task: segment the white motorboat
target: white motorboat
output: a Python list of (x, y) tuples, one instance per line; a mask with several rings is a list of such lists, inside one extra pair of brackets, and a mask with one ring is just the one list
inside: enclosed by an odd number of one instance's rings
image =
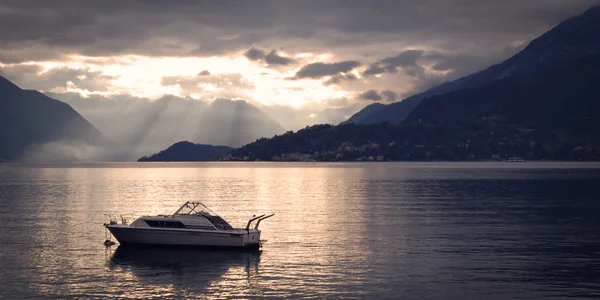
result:
[[(191, 202), (187, 201), (173, 215), (142, 216), (130, 224), (122, 217), (120, 221), (115, 218), (109, 218), (109, 222), (104, 225), (117, 240), (120, 244), (175, 246), (202, 247), (229, 247), (234, 248), (259, 247), (261, 243), (260, 237), (261, 232), (258, 228), (261, 221), (273, 216), (275, 214), (255, 216), (248, 221), (245, 228), (234, 228), (226, 221), (200, 202)], [(255, 227), (250, 228), (253, 222)]]

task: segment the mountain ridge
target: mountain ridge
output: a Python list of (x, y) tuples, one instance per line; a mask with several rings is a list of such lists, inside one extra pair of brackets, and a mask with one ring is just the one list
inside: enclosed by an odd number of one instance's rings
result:
[(159, 162), (180, 161), (178, 162), (187, 161), (214, 161), (227, 152), (232, 150), (233, 148), (226, 146), (215, 145), (197, 144), (187, 141), (181, 141), (172, 145), (166, 149), (151, 155), (142, 157), (137, 160), (139, 162)]
[(22, 89), (0, 75), (0, 159), (11, 160), (36, 159), (42, 153), (30, 153), (33, 152), (48, 152), (43, 155), (65, 159), (79, 159), (75, 157), (69, 158), (68, 153), (59, 153), (42, 147), (49, 143), (58, 143), (96, 145), (108, 143), (110, 141), (88, 121), (69, 105), (58, 100), (48, 97), (37, 91)]
[[(464, 88), (476, 87), (502, 78), (526, 75), (548, 67), (558, 66), (563, 64), (591, 54), (600, 52), (600, 35), (596, 34), (600, 31), (600, 6), (595, 6), (576, 16), (570, 18), (562, 22), (543, 34), (529, 42), (527, 46), (516, 54), (500, 63), (492, 65), (482, 70), (440, 85), (409, 97), (401, 101), (381, 106), (375, 108), (371, 105), (349, 118), (345, 123), (351, 123), (366, 124), (386, 121), (396, 123), (400, 123), (420, 104), (423, 99)], [(561, 47), (556, 47), (555, 44), (561, 44)]]

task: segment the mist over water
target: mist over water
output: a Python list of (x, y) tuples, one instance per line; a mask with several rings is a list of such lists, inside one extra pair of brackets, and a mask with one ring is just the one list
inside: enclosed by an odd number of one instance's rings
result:
[[(587, 163), (363, 163), (333, 164), (224, 163), (104, 164), (50, 165), (0, 164), (0, 260), (0, 298), (65, 298), (75, 297), (178, 298), (287, 297), (420, 299), (508, 299), (591, 298), (600, 297), (600, 227), (598, 195), (600, 191), (600, 165)], [(200, 200), (235, 226), (242, 226), (253, 214), (272, 213), (277, 215), (260, 224), (267, 241), (261, 252), (232, 252), (104, 247), (103, 214), (143, 215), (172, 213), (187, 200)]]

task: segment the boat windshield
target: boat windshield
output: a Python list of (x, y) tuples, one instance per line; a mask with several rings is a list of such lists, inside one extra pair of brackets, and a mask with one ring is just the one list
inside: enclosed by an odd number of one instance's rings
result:
[(199, 202), (191, 202), (189, 201), (185, 203), (173, 214), (185, 215), (200, 214), (216, 215), (215, 213), (211, 211), (208, 207), (203, 204)]
[(203, 204), (199, 202), (192, 202), (188, 201), (181, 206), (173, 215), (201, 215), (212, 223), (217, 229), (226, 230), (233, 230), (233, 227), (227, 222)]

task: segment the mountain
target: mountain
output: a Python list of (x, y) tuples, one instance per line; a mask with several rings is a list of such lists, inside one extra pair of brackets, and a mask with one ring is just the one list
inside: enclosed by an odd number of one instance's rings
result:
[(69, 105), (46, 96), (37, 91), (31, 90), (23, 90), (0, 75), (0, 160), (56, 160), (87, 159), (87, 157), (74, 154), (74, 146), (97, 145), (107, 142), (106, 138), (91, 124)]
[(199, 100), (189, 99), (172, 96), (166, 96), (154, 101), (144, 98), (116, 96), (110, 98), (94, 95), (84, 98), (74, 92), (65, 94), (50, 94), (54, 97), (70, 104), (95, 125), (105, 134), (120, 145), (119, 153), (110, 159), (117, 160), (132, 160), (167, 147), (179, 141), (186, 140), (204, 144), (223, 145), (237, 147), (263, 137), (269, 137), (286, 131), (274, 120), (260, 109), (244, 101), (221, 99), (208, 103)]
[(187, 141), (183, 141), (174, 144), (168, 148), (150, 156), (145, 156), (137, 160), (140, 162), (189, 161), (215, 161), (227, 152), (232, 150), (233, 148), (225, 146), (219, 146), (196, 144)]
[(600, 127), (600, 86), (597, 81), (600, 76), (600, 54), (595, 54), (558, 67), (542, 70), (529, 76), (514, 77), (498, 80), (486, 85), (471, 89), (463, 89), (426, 99), (406, 118), (405, 123), (426, 123), (439, 124), (457, 122), (472, 122), (483, 119), (498, 123), (517, 124), (524, 129), (552, 134), (561, 133), (565, 135), (565, 139), (578, 139), (572, 142), (589, 143), (600, 143), (598, 136), (594, 131)]
[(523, 76), (541, 71), (549, 68), (558, 67), (569, 62), (600, 52), (600, 5), (587, 10), (582, 14), (565, 21), (531, 42), (521, 51), (512, 57), (501, 63), (454, 81), (443, 84), (426, 91), (407, 98), (402, 101), (386, 105), (378, 104), (370, 105), (350, 118), (347, 123), (367, 124), (387, 121), (400, 124), (420, 103), (423, 99), (461, 89), (478, 87), (500, 79)]
[[(379, 103), (374, 103), (367, 106), (353, 115), (347, 120), (341, 123), (353, 123), (360, 124), (379, 123), (375, 121), (370, 121), (373, 117), (385, 119), (389, 119), (392, 117), (386, 117), (380, 116), (386, 113), (386, 109), (392, 105), (398, 105), (403, 102), (405, 106), (408, 102), (405, 102), (408, 98), (404, 101), (387, 105)], [(388, 109), (390, 114), (396, 113), (391, 110), (393, 109)], [(408, 109), (404, 111), (409, 111)]]

